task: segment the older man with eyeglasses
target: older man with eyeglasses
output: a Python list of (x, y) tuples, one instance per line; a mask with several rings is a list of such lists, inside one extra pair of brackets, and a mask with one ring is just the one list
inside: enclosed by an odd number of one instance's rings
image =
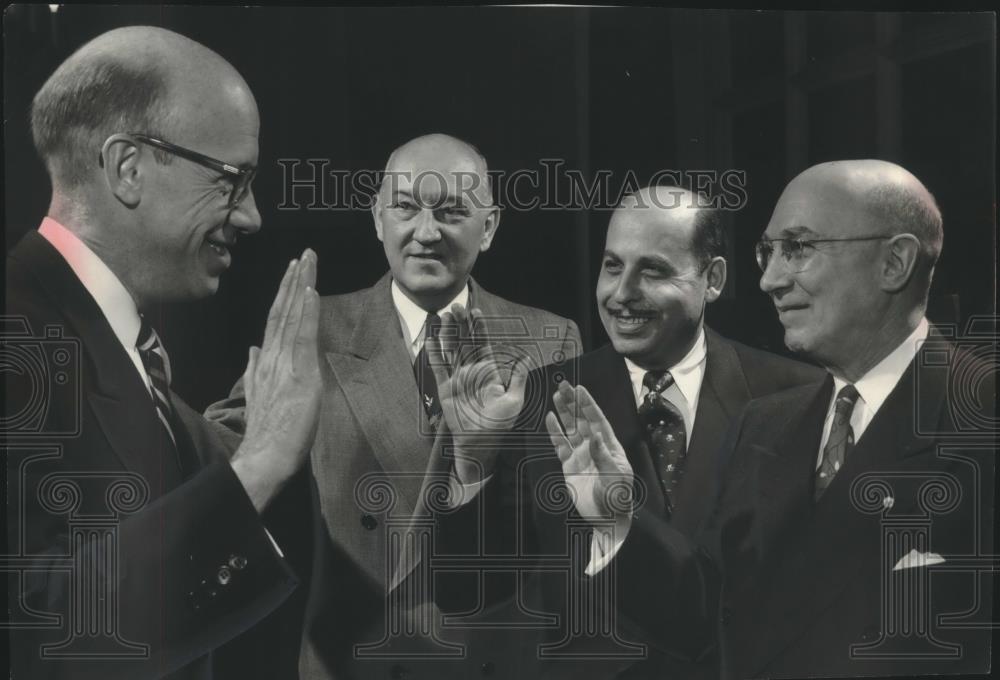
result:
[[(988, 672), (992, 582), (985, 565), (992, 553), (995, 435), (990, 347), (956, 347), (924, 318), (929, 288), (943, 239), (942, 218), (932, 195), (910, 172), (884, 160), (828, 162), (803, 171), (783, 192), (756, 252), (763, 275), (759, 286), (773, 298), (789, 347), (825, 367), (826, 380), (752, 400), (730, 432), (722, 457), (719, 498), (712, 518), (695, 545), (645, 515), (633, 519), (628, 541), (617, 557), (619, 577), (665, 613), (666, 644), (685, 639), (699, 611), (677, 607), (687, 601), (719, 601), (717, 624), (723, 678), (834, 677)], [(653, 558), (660, 568), (649, 571), (628, 555)], [(581, 442), (579, 449), (603, 450), (602, 443)]]
[(5, 366), (38, 367), (38, 385), (5, 368), (9, 551), (18, 577), (10, 578), (12, 678), (212, 678), (211, 651), (265, 616), (289, 595), (297, 580), (262, 525), (259, 515), (301, 464), (312, 443), (320, 396), (317, 338), (319, 300), (314, 289), (316, 258), (309, 250), (290, 264), (273, 305), (261, 349), (253, 348), (244, 380), (247, 394), (246, 431), (242, 444), (228, 431), (207, 422), (170, 389), (171, 366), (150, 312), (160, 302), (201, 298), (215, 293), (238, 236), (259, 231), (261, 223), (250, 186), (258, 156), (258, 108), (246, 83), (230, 64), (203, 46), (168, 30), (131, 26), (100, 35), (64, 61), (35, 96), (31, 113), (33, 139), (52, 180), (52, 198), (46, 219), (11, 251), (7, 264)]

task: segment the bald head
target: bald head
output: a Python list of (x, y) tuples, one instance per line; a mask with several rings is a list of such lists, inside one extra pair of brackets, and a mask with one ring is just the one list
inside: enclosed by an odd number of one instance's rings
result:
[(866, 228), (888, 235), (911, 234), (921, 243), (922, 269), (932, 269), (939, 256), (943, 242), (942, 218), (934, 197), (914, 175), (898, 165), (880, 160), (849, 160), (823, 163), (805, 170), (788, 185), (784, 194), (797, 193), (812, 194), (827, 203), (831, 210), (848, 206), (862, 218)]
[[(214, 132), (204, 124), (241, 116), (253, 124), (257, 122), (256, 104), (245, 81), (227, 61), (201, 44), (165, 29), (137, 26), (108, 31), (83, 46), (60, 65), (35, 96), (31, 112), (32, 131), (37, 150), (45, 162), (57, 188), (71, 189), (84, 183), (97, 168), (97, 157), (106, 138), (117, 133), (143, 133), (181, 143), (177, 136), (190, 136), (191, 130), (200, 130), (203, 137)], [(170, 157), (158, 151), (157, 156), (161, 162), (169, 162)]]
[(408, 183), (417, 182), (420, 174), (430, 183), (443, 181), (457, 189), (459, 193), (467, 192), (478, 200), (483, 207), (492, 205), (493, 199), (489, 178), (487, 161), (481, 152), (472, 144), (453, 136), (441, 133), (432, 133), (412, 139), (394, 150), (387, 160), (384, 182), (392, 180), (395, 173), (411, 173), (406, 178)]

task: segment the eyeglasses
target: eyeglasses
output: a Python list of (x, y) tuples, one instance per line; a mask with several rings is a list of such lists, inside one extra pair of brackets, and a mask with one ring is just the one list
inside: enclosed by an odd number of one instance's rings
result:
[(817, 244), (840, 242), (856, 242), (881, 240), (893, 238), (893, 235), (875, 235), (863, 237), (815, 239), (800, 239), (796, 238), (776, 239), (761, 239), (755, 246), (755, 254), (757, 262), (762, 272), (766, 271), (776, 244), (780, 244), (779, 255), (788, 272), (799, 273), (807, 269), (810, 264), (817, 249)]
[(216, 171), (225, 175), (232, 180), (233, 188), (228, 197), (228, 207), (231, 211), (246, 197), (250, 190), (250, 185), (256, 174), (256, 168), (240, 168), (202, 154), (141, 133), (128, 133), (133, 137), (144, 143)]

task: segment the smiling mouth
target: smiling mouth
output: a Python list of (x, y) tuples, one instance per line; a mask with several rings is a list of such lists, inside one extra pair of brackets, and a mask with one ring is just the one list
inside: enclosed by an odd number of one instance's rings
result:
[(206, 241), (214, 253), (220, 257), (224, 257), (229, 253), (230, 249), (234, 243), (229, 243), (207, 239)]
[(616, 321), (621, 326), (628, 328), (638, 328), (651, 321), (656, 317), (653, 313), (636, 310), (629, 310), (625, 309), (619, 310), (613, 310), (609, 309), (608, 312)]
[(807, 308), (807, 305), (787, 305), (783, 306), (777, 306), (776, 308), (779, 314), (795, 311), (803, 310)]

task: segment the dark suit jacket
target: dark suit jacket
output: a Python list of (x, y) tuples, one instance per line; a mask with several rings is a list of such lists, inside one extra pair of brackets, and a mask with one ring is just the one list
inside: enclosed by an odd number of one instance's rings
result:
[[(640, 427), (632, 384), (623, 358), (609, 345), (581, 357), (575, 368), (551, 367), (530, 377), (529, 393), (544, 394), (544, 399), (528, 405), (518, 425), (524, 432), (521, 455), (512, 457), (500, 453), (497, 482), (485, 492), (482, 508), (516, 505), (527, 522), (513, 533), (504, 529), (504, 519), (518, 516), (516, 509), (494, 510), (487, 529), (499, 535), (486, 537), (491, 549), (538, 558), (540, 564), (553, 555), (573, 555), (574, 548), (567, 525), (586, 526), (567, 505), (549, 502), (560, 495), (561, 467), (549, 445), (539, 414), (549, 409), (557, 380), (564, 377), (587, 388), (605, 414), (628, 457), (636, 478), (637, 496), (643, 499), (639, 512), (661, 518), (665, 517), (665, 501)], [(751, 399), (796, 385), (821, 380), (821, 370), (731, 341), (706, 328), (707, 358), (685, 470), (670, 526), (688, 538), (693, 537), (710, 514), (719, 466), (718, 454), (728, 429)], [(641, 597), (623, 600), (590, 623), (616, 632), (600, 642), (578, 636), (560, 649), (564, 656), (532, 672), (563, 677), (611, 677), (623, 671), (625, 677), (642, 678), (712, 676), (718, 672), (714, 657), (705, 657), (698, 665), (672, 659), (632, 619), (642, 619), (648, 606)], [(577, 554), (572, 573), (544, 568), (535, 574), (530, 587), (523, 589), (521, 605), (561, 616), (559, 626), (541, 636), (543, 645), (565, 637), (575, 614), (589, 597), (600, 600), (599, 589), (626, 590), (628, 585), (607, 572), (595, 579), (574, 580), (590, 558), (587, 552)], [(584, 531), (576, 548), (589, 546), (588, 532)], [(567, 604), (566, 588), (578, 587), (569, 597), (581, 600)], [(521, 649), (537, 657), (534, 645), (524, 644)], [(655, 576), (656, 570), (646, 559), (646, 571)], [(648, 613), (653, 618), (666, 616), (663, 610)], [(520, 548), (511, 546), (518, 535), (527, 539), (518, 541)], [(604, 604), (593, 600), (595, 614)]]
[[(320, 325), (324, 398), (310, 466), (311, 512), (314, 521), (315, 545), (299, 665), (300, 677), (312, 679), (395, 677), (462, 678), (505, 663), (487, 635), (471, 636), (457, 628), (441, 630), (437, 583), (429, 584), (426, 560), (404, 560), (389, 551), (389, 537), (405, 529), (447, 469), (438, 429), (430, 424), (422, 407), (409, 354), (390, 292), (389, 273), (369, 289), (322, 298)], [(579, 334), (573, 322), (544, 311), (510, 302), (489, 293), (471, 280), (469, 305), (482, 309), (489, 338), (520, 346), (541, 364), (557, 352), (570, 357), (578, 354)], [(242, 427), (242, 386), (238, 384), (228, 399), (210, 407), (206, 415), (239, 432)], [(394, 624), (401, 629), (388, 635)], [(406, 636), (407, 625), (416, 631)]]
[[(7, 448), (9, 581), (10, 601), (15, 628), (11, 633), (13, 678), (211, 678), (211, 650), (251, 625), (280, 603), (295, 586), (295, 577), (274, 550), (253, 507), (226, 459), (234, 442), (172, 395), (177, 417), (173, 428), (181, 453), (201, 468), (184, 480), (172, 445), (160, 424), (145, 385), (97, 305), (57, 251), (36, 232), (28, 233), (7, 260), (5, 352), (23, 372), (7, 372), (4, 442)], [(107, 540), (110, 531), (116, 532), (117, 542)]]
[[(634, 584), (633, 598), (655, 603), (649, 611), (669, 604), (689, 606), (689, 619), (701, 621), (712, 608), (680, 602), (679, 593), (694, 590), (711, 603), (722, 589), (717, 615), (723, 678), (888, 675), (987, 672), (992, 581), (975, 568), (976, 558), (992, 553), (995, 437), (967, 413), (969, 389), (978, 387), (984, 414), (992, 414), (993, 390), (970, 375), (992, 382), (989, 372), (975, 369), (980, 360), (958, 351), (935, 331), (874, 418), (819, 503), (813, 501), (814, 471), (826, 409), (832, 396), (832, 380), (788, 390), (752, 402), (730, 434), (719, 503), (701, 538), (702, 552), (665, 527), (641, 516), (618, 558), (618, 576)], [(941, 555), (945, 565), (899, 570), (893, 569), (910, 550)], [(654, 622), (650, 615), (645, 622), (658, 628), (659, 639), (671, 643), (681, 634), (674, 621)], [(644, 577), (651, 553), (672, 577), (667, 584)], [(964, 394), (965, 406), (955, 402), (955, 394)]]

